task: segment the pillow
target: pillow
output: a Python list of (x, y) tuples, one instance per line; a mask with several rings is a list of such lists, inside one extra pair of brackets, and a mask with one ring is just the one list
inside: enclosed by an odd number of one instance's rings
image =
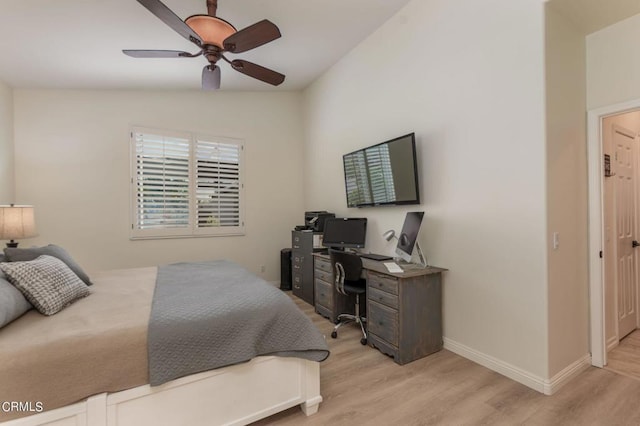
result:
[(67, 265), (59, 259), (52, 256), (43, 255), (31, 261), (0, 263), (0, 268), (5, 274), (10, 282), (23, 293), (39, 312), (45, 315), (52, 315), (60, 311), (74, 301), (90, 294), (89, 289)]
[(24, 261), (34, 260), (41, 255), (46, 255), (56, 257), (62, 261), (87, 285), (92, 285), (89, 277), (68, 253), (64, 248), (51, 244), (43, 247), (23, 248), (5, 248), (4, 253), (7, 262)]
[(0, 271), (0, 329), (33, 308), (33, 307), (18, 289), (8, 282), (4, 274)]

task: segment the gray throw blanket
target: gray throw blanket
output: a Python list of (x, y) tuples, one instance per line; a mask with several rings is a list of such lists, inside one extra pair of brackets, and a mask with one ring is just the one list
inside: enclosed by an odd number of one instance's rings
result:
[(325, 340), (318, 330), (287, 295), (233, 262), (223, 260), (214, 262), (180, 263), (159, 267), (148, 331), (148, 352), (150, 385), (158, 385), (183, 376), (247, 361), (259, 355), (273, 355), (298, 357), (315, 361), (322, 361), (328, 357), (329, 353)]

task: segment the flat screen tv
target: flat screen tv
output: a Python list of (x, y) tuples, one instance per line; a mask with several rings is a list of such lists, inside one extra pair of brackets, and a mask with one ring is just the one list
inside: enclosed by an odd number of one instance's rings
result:
[(356, 151), (346, 154), (343, 157), (347, 203), (347, 207), (360, 207), (394, 205), (420, 204), (415, 141), (415, 134), (411, 133), (406, 135)]

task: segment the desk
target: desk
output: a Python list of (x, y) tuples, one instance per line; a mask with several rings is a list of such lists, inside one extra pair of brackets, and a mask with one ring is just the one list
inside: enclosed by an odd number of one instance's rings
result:
[[(389, 273), (383, 262), (362, 258), (367, 284), (367, 299), (366, 308), (368, 343), (382, 352), (393, 357), (395, 362), (402, 365), (436, 352), (442, 349), (442, 298), (441, 275), (446, 269), (434, 267), (407, 270), (402, 273)], [(314, 254), (314, 284), (316, 312), (334, 321), (340, 313), (353, 312), (355, 302), (338, 293), (333, 284), (333, 274), (329, 256), (325, 254)]]

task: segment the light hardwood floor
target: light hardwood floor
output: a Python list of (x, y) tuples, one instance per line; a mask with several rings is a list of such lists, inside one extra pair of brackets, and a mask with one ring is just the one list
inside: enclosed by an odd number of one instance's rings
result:
[(316, 415), (305, 417), (298, 406), (255, 423), (261, 425), (424, 425), (432, 424), (453, 425), (640, 425), (640, 381), (616, 374), (610, 371), (591, 367), (552, 396), (546, 396), (464, 358), (445, 350), (403, 366), (398, 365), (377, 350), (360, 344), (359, 330), (352, 326), (341, 327), (338, 339), (329, 338), (333, 324), (314, 312), (313, 307), (294, 297), (296, 302), (326, 336), (331, 352), (330, 357), (321, 364), (321, 391), (324, 401)]
[(607, 356), (607, 364), (606, 369), (640, 380), (640, 330), (636, 330), (621, 340), (619, 345), (609, 352)]

